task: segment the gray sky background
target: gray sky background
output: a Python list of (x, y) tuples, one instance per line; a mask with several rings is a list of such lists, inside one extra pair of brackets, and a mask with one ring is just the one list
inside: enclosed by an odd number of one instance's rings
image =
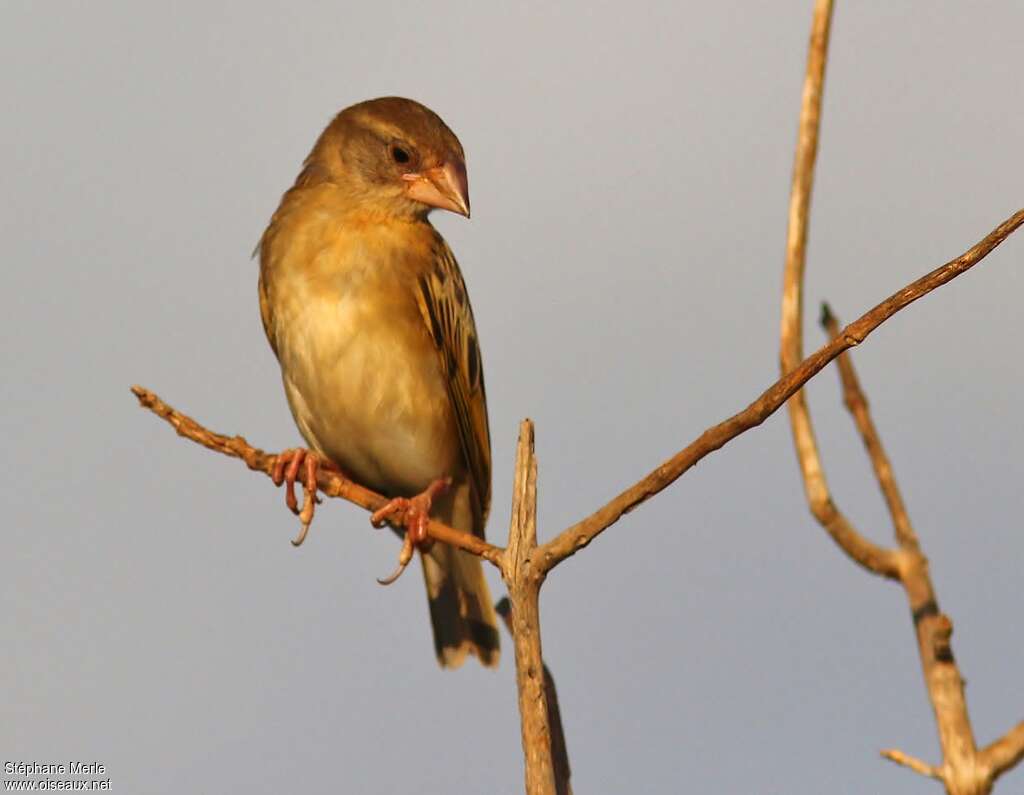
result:
[[(424, 101), (453, 127), (467, 149), (474, 218), (435, 217), (466, 273), (483, 344), (494, 451), (494, 507), (488, 534), (500, 543), (506, 531), (517, 420), (537, 421), (542, 537), (575, 521), (754, 396), (776, 377), (778, 317), (788, 189), (810, 14), (810, 2), (535, 3), (6, 3), (0, 7), (3, 312), (3, 553), (0, 753), (5, 761), (102, 760), (117, 792), (517, 793), (523, 783), (510, 643), (498, 671), (441, 672), (434, 663), (421, 576), (414, 570), (388, 590), (373, 581), (393, 566), (398, 544), (349, 504), (325, 503), (303, 549), (289, 546), (298, 525), (267, 480), (183, 440), (136, 406), (127, 386), (138, 381), (211, 427), (273, 450), (298, 443), (274, 361), (259, 324), (252, 248), (319, 131), (341, 106), (391, 92)], [(937, 744), (902, 590), (855, 569), (807, 514), (784, 414), (722, 450), (552, 574), (542, 596), (544, 649), (558, 682), (577, 792), (932, 793), (939, 787), (877, 757), (890, 745), (937, 762)], [(835, 15), (809, 255), (807, 348), (819, 345), (815, 305), (825, 297), (846, 320), (965, 249), (1021, 205), (1021, 2), (917, 2), (840, 4)], [(978, 268), (887, 323), (855, 356), (949, 615), (979, 744), (1024, 719), (1020, 419), (1024, 239), (1017, 235)], [(877, 541), (890, 539), (888, 520), (830, 370), (809, 389), (826, 465), (838, 504)], [(1022, 770), (1002, 780), (999, 793), (1024, 790)]]

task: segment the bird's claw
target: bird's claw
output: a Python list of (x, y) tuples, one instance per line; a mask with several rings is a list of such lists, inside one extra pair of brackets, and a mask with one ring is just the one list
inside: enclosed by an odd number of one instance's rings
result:
[[(272, 479), (276, 486), (286, 485), (285, 501), (290, 510), (300, 518), (301, 526), (299, 534), (291, 543), (297, 547), (304, 542), (315, 513), (315, 506), (321, 502), (317, 494), (317, 473), (319, 469), (336, 469), (333, 464), (311, 451), (300, 447), (283, 451), (277, 456), (271, 474)], [(295, 481), (301, 482), (303, 489), (303, 502), (300, 510), (295, 492)], [(300, 479), (300, 469), (303, 475)]]
[(389, 585), (399, 578), (414, 555), (416, 549), (427, 551), (434, 541), (428, 536), (429, 514), (433, 500), (450, 486), (451, 478), (443, 478), (434, 481), (420, 494), (410, 498), (398, 497), (390, 500), (371, 515), (371, 522), (374, 527), (381, 527), (393, 518), (400, 517), (404, 522), (406, 530), (397, 568), (387, 577), (377, 580), (382, 585)]
[(381, 585), (386, 586), (391, 584), (399, 578), (413, 557), (415, 548), (408, 533), (403, 541), (403, 545), (399, 557), (399, 561), (397, 567), (391, 574), (384, 578), (377, 578), (377, 582)]

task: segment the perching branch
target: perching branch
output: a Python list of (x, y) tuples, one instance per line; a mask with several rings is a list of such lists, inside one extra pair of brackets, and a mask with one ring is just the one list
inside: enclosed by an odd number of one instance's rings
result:
[[(215, 451), (243, 460), (250, 469), (271, 476), (278, 457), (253, 447), (241, 436), (230, 437), (213, 432), (163, 402), (155, 393), (137, 385), (130, 388), (143, 406), (172, 425), (180, 435)], [(377, 511), (388, 502), (386, 498), (343, 477), (334, 471), (322, 469), (317, 473), (317, 488), (327, 497), (340, 497), (371, 512)], [(500, 568), (502, 564), (502, 549), (486, 542), (474, 535), (460, 531), (431, 519), (427, 529), (430, 537), (479, 556)], [(400, 526), (404, 523), (404, 516), (398, 514), (393, 521)]]
[[(545, 676), (540, 644), (539, 591), (545, 575), (535, 566), (536, 534), (536, 488), (537, 472), (532, 421), (525, 419), (521, 425), (513, 494), (512, 518), (507, 551), (431, 519), (427, 528), (429, 537), (480, 556), (496, 565), (506, 582), (512, 604), (511, 625), (514, 640), (528, 795), (556, 795), (555, 778)], [(243, 460), (250, 469), (272, 476), (278, 457), (253, 447), (241, 436), (230, 437), (212, 432), (168, 405), (153, 393), (139, 386), (133, 386), (132, 391), (143, 406), (171, 424), (180, 435), (215, 451)], [(329, 497), (340, 497), (369, 511), (377, 511), (388, 502), (386, 498), (346, 479), (333, 470), (321, 468), (317, 474), (317, 489)], [(564, 755), (559, 782), (568, 786), (568, 758)], [(394, 518), (395, 524), (404, 525), (404, 514)]]
[[(845, 402), (857, 425), (893, 521), (898, 549), (882, 549), (862, 536), (834, 505), (825, 479), (804, 392), (797, 392), (788, 403), (794, 440), (809, 506), (814, 515), (847, 556), (874, 573), (901, 581), (912, 611), (924, 679), (933, 708), (944, 760), (942, 766), (933, 766), (897, 750), (883, 750), (882, 755), (923, 775), (942, 781), (949, 795), (977, 795), (990, 792), (997, 777), (1024, 757), (1024, 723), (979, 753), (976, 748), (965, 699), (963, 681), (951, 650), (952, 621), (940, 612), (926, 561), (919, 547), (889, 461), (868, 410), (868, 404), (847, 354), (838, 360)], [(829, 0), (819, 0), (815, 7), (792, 184), (782, 307), (780, 358), (783, 373), (790, 372), (802, 358), (803, 283), (810, 201), (815, 163), (831, 9)], [(970, 267), (973, 254), (984, 249), (989, 236), (971, 251), (914, 284), (942, 279), (939, 272)], [(826, 307), (821, 318), (834, 343), (846, 337), (850, 328), (840, 331), (836, 319)], [(1018, 212), (995, 231), (1012, 232), (1024, 219), (1024, 212)], [(907, 295), (910, 286), (892, 298)]]

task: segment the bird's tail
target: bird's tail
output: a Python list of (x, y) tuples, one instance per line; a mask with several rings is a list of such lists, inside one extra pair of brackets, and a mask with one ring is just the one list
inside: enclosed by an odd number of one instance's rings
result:
[(499, 658), (499, 636), (496, 618), (480, 558), (442, 543), (435, 543), (429, 551), (421, 556), (426, 584), (437, 659), (442, 667), (455, 668), (462, 664), (468, 654), (476, 655), (484, 666), (496, 666)]

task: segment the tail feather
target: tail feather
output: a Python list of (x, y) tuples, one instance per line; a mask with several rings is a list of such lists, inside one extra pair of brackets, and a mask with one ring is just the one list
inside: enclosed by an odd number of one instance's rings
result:
[(435, 649), (440, 666), (448, 668), (458, 668), (469, 654), (475, 655), (484, 666), (491, 667), (497, 665), (499, 657), (499, 638), (496, 617), (480, 559), (470, 554), (438, 542), (429, 552), (421, 555), (428, 594), (428, 602), (434, 635)]

